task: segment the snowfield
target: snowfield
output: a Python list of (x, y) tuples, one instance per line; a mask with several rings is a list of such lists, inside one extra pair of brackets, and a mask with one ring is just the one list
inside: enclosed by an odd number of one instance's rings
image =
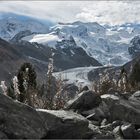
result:
[(59, 40), (58, 36), (51, 34), (38, 34), (36, 35), (32, 35), (22, 38), (22, 40), (29, 40), (31, 42), (38, 42), (38, 43), (46, 45), (47, 44), (50, 46), (55, 46), (57, 41)]

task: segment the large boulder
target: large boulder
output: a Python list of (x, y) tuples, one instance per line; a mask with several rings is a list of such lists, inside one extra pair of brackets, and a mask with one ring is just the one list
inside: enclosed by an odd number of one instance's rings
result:
[(41, 109), (37, 110), (40, 115), (41, 116), (43, 121), (44, 121), (46, 126), (49, 130), (48, 131), (48, 135), (44, 138), (51, 139), (74, 139), (81, 139), (85, 134), (88, 129), (88, 122), (85, 118), (80, 115), (70, 111), (58, 110), (60, 111), (50, 110), (44, 110)]
[(114, 136), (110, 130), (104, 130), (99, 127), (100, 126), (93, 125), (91, 121), (89, 121), (89, 127), (88, 125), (89, 130), (87, 131), (85, 136), (84, 139), (114, 139)]
[(132, 101), (137, 101), (135, 100), (140, 101), (140, 91), (138, 91), (134, 93), (130, 96), (129, 100)]
[(122, 125), (121, 128), (122, 133), (124, 138), (128, 139), (132, 139), (135, 138), (135, 129), (134, 125), (133, 125), (129, 123), (126, 123)]
[(140, 110), (140, 91), (138, 91), (134, 93), (129, 97), (129, 101), (135, 108), (136, 109)]
[(101, 97), (103, 101), (108, 107), (110, 116), (109, 114), (108, 118), (110, 122), (111, 120), (111, 122), (117, 120), (125, 121), (138, 125), (140, 125), (140, 103), (131, 102), (129, 101), (114, 95), (110, 95), (109, 94), (105, 95), (102, 95)]
[(44, 123), (37, 112), (32, 108), (24, 104), (14, 101), (10, 98), (2, 94), (0, 94), (0, 137), (3, 138), (3, 137), (6, 138), (6, 137), (15, 139), (17, 138), (34, 139), (38, 139), (42, 138), (47, 135), (47, 126), (45, 129), (44, 124)]
[(138, 129), (135, 133), (135, 138), (140, 139), (140, 129)]
[(101, 102), (99, 106), (89, 110), (83, 111), (80, 113), (88, 119), (94, 121), (98, 121), (100, 124), (102, 120), (106, 118), (110, 115), (109, 112), (108, 106), (107, 106), (105, 102), (102, 102), (102, 104)]
[(90, 122), (89, 125), (89, 129), (93, 132), (91, 133), (90, 131), (90, 138), (88, 139), (114, 139), (114, 135), (111, 133), (113, 132), (107, 129), (105, 130), (99, 127), (94, 125)]
[(0, 131), (0, 139), (8, 139), (7, 135), (4, 133)]
[(67, 110), (71, 109), (75, 111), (82, 112), (82, 111), (91, 109), (95, 107), (99, 106), (100, 102), (101, 104), (101, 99), (99, 95), (92, 91), (88, 90), (89, 91), (84, 91), (77, 95), (78, 96), (74, 99), (69, 101), (68, 104), (67, 108), (65, 109), (69, 109)]
[(89, 121), (88, 130), (85, 134), (83, 138), (84, 139), (92, 139), (94, 135), (95, 136), (97, 135), (100, 134), (100, 131), (98, 126), (91, 124), (93, 123)]
[(113, 129), (113, 133), (115, 137), (116, 140), (120, 140), (124, 138), (123, 137), (121, 130), (121, 128), (122, 127), (118, 126)]

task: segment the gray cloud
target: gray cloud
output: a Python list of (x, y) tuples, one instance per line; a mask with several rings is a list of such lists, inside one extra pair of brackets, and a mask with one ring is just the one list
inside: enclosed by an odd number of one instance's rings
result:
[[(98, 3), (97, 1), (95, 5), (94, 3), (85, 8), (82, 9), (82, 12), (77, 15), (77, 18), (88, 21), (97, 21), (101, 23), (116, 24), (122, 24), (128, 22), (139, 22), (140, 20), (140, 15), (139, 17), (140, 9), (140, 2), (136, 1), (132, 2), (116, 1), (107, 1), (109, 2), (103, 1), (99, 1)], [(98, 16), (99, 15), (101, 16)]]
[(94, 22), (94, 21), (98, 22), (102, 24), (122, 24), (128, 22), (139, 22), (140, 20), (140, 15), (139, 17), (140, 9), (140, 2), (138, 1), (131, 2), (129, 1), (123, 2), (125, 1), (1, 1), (0, 4), (0, 11), (8, 12), (12, 12), (31, 16), (41, 18), (49, 19), (53, 21), (60, 22), (72, 22), (78, 20), (85, 21), (85, 22), (89, 21)]

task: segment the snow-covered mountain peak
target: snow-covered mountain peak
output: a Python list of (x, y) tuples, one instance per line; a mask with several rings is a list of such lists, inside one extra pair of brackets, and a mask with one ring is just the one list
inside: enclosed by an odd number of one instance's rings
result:
[(37, 19), (34, 19), (34, 18), (22, 15), (19, 15), (11, 13), (1, 13), (0, 16), (1, 17), (0, 20), (0, 37), (6, 40), (10, 40), (11, 39), (18, 33), (22, 31), (30, 30), (31, 32), (42, 33), (47, 33), (49, 29), (48, 25), (49, 27), (51, 23), (51, 22), (47, 24), (47, 21), (46, 24), (45, 24)]
[[(116, 27), (109, 27), (103, 26), (95, 22), (91, 23), (86, 23), (78, 21), (77, 22), (71, 23), (59, 23), (56, 25), (50, 28), (50, 33), (42, 36), (35, 35), (28, 37), (31, 39), (25, 38), (23, 39), (32, 42), (36, 42), (40, 43), (47, 44), (52, 47), (53, 47), (53, 45), (58, 47), (75, 46), (81, 47), (85, 50), (88, 55), (96, 59), (101, 63), (104, 65), (112, 64), (113, 65), (121, 65), (129, 61), (131, 58), (128, 51), (129, 43), (132, 38), (133, 38), (134, 35), (135, 34), (127, 30), (131, 26), (127, 27), (120, 26)], [(70, 36), (72, 37), (76, 45), (68, 45), (70, 42)], [(43, 42), (40, 41), (43, 40)], [(53, 44), (52, 42), (53, 39)]]
[(89, 32), (100, 33), (105, 33), (105, 28), (99, 24), (95, 22), (88, 22), (86, 23), (79, 21), (71, 23), (59, 23), (55, 26), (51, 28), (51, 31), (58, 30), (58, 29), (64, 32), (68, 32), (72, 34), (76, 32), (87, 33), (85, 32), (91, 31)]

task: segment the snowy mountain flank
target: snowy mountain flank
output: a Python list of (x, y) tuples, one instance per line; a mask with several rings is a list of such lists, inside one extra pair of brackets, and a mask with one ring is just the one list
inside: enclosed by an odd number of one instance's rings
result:
[[(55, 49), (62, 48), (60, 49), (67, 48), (76, 48), (80, 47), (91, 57), (95, 58), (97, 61), (103, 65), (112, 65), (117, 66), (122, 65), (126, 63), (131, 60), (131, 55), (128, 49), (130, 45), (130, 41), (136, 36), (140, 34), (140, 28), (139, 24), (127, 24), (115, 26), (101, 25), (96, 22), (88, 22), (86, 23), (79, 21), (71, 23), (61, 23), (55, 24), (50, 21), (44, 20), (44, 21), (32, 18), (27, 16), (19, 15), (11, 13), (1, 13), (0, 17), (0, 38), (10, 42), (15, 42), (26, 41), (31, 43), (36, 42), (39, 44), (43, 44), (44, 46), (51, 47)], [(72, 56), (75, 53), (71, 50)]]
[(131, 58), (129, 54), (128, 49), (130, 41), (134, 36), (139, 34), (140, 30), (135, 30), (137, 28), (139, 29), (139, 26), (128, 25), (124, 26), (124, 25), (120, 26), (108, 27), (102, 26), (95, 22), (93, 23), (85, 23), (78, 21), (78, 22), (63, 24), (65, 23), (60, 23), (50, 28), (50, 29), (49, 33), (45, 34), (30, 35), (22, 39), (31, 42), (37, 42), (43, 44), (47, 44), (52, 47), (56, 48), (57, 47), (64, 47), (69, 45), (65, 45), (66, 41), (71, 40), (72, 40), (76, 43), (78, 47), (82, 47), (86, 52), (88, 55), (94, 58), (100, 62), (101, 64), (106, 65), (110, 64), (113, 65), (120, 65), (124, 64), (130, 60), (131, 60)]
[(34, 18), (22, 15), (18, 15), (13, 13), (0, 13), (0, 38), (1, 38), (8, 41), (8, 40), (12, 39), (15, 35), (22, 31), (30, 30), (30, 32), (35, 33), (47, 33), (49, 29), (49, 26), (52, 25), (51, 22), (46, 23), (48, 22), (47, 21), (45, 22), (42, 21)]

